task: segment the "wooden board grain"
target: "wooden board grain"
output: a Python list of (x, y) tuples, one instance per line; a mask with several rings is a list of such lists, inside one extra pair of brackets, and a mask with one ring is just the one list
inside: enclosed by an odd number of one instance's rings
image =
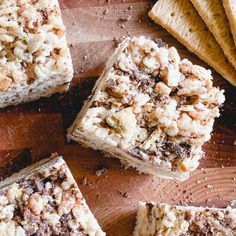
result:
[[(232, 144), (236, 139), (236, 90), (220, 76), (214, 72), (214, 84), (226, 90), (226, 102), (222, 110), (222, 116), (216, 121), (212, 138), (204, 147), (206, 154), (199, 169), (193, 173), (188, 181), (181, 183), (138, 174), (132, 170), (124, 170), (117, 159), (104, 158), (101, 154), (90, 149), (85, 149), (74, 143), (68, 143), (65, 136), (66, 130), (75, 118), (81, 107), (84, 100), (89, 94), (107, 59), (114, 50), (116, 43), (114, 38), (129, 35), (143, 35), (153, 38), (160, 38), (168, 44), (177, 48), (182, 57), (186, 57), (195, 63), (209, 67), (189, 52), (164, 30), (149, 20), (146, 14), (154, 2), (146, 0), (60, 0), (64, 21), (66, 25), (68, 38), (73, 58), (73, 62), (76, 73), (70, 91), (62, 95), (55, 95), (50, 98), (45, 98), (35, 102), (0, 110), (0, 175), (3, 176), (16, 169), (27, 165), (31, 161), (41, 158), (52, 152), (57, 152), (64, 156), (74, 175), (88, 203), (102, 227), (106, 231), (108, 236), (131, 236), (134, 225), (136, 208), (139, 200), (154, 200), (163, 202), (224, 207), (228, 205), (231, 200), (236, 199), (236, 146)], [(127, 21), (120, 20), (128, 16), (132, 17)], [(104, 173), (99, 170), (104, 169)]]

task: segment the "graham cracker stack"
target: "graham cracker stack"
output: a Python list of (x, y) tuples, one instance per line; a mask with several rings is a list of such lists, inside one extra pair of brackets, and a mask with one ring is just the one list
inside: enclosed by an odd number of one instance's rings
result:
[(236, 4), (235, 0), (223, 0), (223, 3), (226, 13), (227, 16), (230, 24), (231, 30), (235, 43), (236, 46)]
[(189, 0), (159, 0), (152, 9), (149, 13), (149, 15), (155, 22), (159, 24), (163, 27), (179, 41), (189, 49), (192, 52), (196, 54), (197, 56), (210, 65), (223, 76), (233, 85), (236, 86), (236, 72), (232, 65), (228, 61), (224, 54), (224, 53), (212, 34), (207, 28), (206, 24), (201, 18), (192, 4)]
[(230, 63), (236, 68), (236, 49), (234, 41), (231, 32), (230, 26), (221, 0), (191, 0), (194, 6), (197, 10), (199, 14), (205, 22), (208, 27), (208, 28), (213, 34), (215, 38), (223, 50)]

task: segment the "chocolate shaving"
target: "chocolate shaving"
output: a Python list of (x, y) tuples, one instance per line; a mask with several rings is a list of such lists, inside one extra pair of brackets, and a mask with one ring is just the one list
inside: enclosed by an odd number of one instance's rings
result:
[(182, 160), (183, 159), (189, 158), (191, 153), (191, 145), (187, 143), (178, 144), (173, 142), (167, 141), (169, 142), (166, 142), (165, 146), (166, 150), (170, 151), (172, 153), (176, 154), (178, 158)]

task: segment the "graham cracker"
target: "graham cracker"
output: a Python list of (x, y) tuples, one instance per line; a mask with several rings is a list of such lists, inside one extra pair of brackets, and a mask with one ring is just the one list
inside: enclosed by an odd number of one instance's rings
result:
[(234, 67), (236, 70), (236, 49), (233, 37), (231, 33), (230, 25), (224, 9), (223, 4), (221, 0), (191, 0), (194, 6), (197, 10), (199, 14), (202, 18), (208, 27), (208, 28), (213, 34), (215, 38), (223, 50), (226, 56), (229, 61)]
[(236, 4), (235, 0), (223, 0), (223, 5), (225, 9), (226, 13), (227, 16), (229, 21), (231, 30), (235, 43), (236, 46)]
[(236, 86), (236, 72), (234, 68), (228, 61), (223, 51), (217, 42), (212, 34), (208, 29), (205, 23), (199, 15), (197, 11), (193, 5), (190, 0), (159, 0), (152, 9), (149, 13), (149, 15), (155, 22), (159, 24), (163, 27), (179, 41), (188, 48), (188, 50), (194, 53), (201, 59), (210, 65), (226, 79), (233, 85)]

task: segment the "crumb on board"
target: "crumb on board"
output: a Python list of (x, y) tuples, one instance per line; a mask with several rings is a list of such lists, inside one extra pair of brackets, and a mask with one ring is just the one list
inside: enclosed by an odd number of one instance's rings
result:
[(123, 192), (118, 190), (119, 193), (125, 198), (130, 198), (130, 194), (127, 192)]
[(126, 15), (128, 16), (123, 16), (119, 18), (119, 21), (125, 21), (123, 22), (131, 20), (132, 16), (130, 15)]
[(84, 176), (81, 180), (81, 184), (83, 185), (87, 185), (88, 183), (88, 179), (85, 177)]
[(83, 177), (80, 181), (80, 182), (83, 186), (87, 186), (91, 188), (94, 188), (94, 185), (90, 182), (89, 181), (87, 177)]
[(206, 188), (212, 188), (213, 186), (209, 184), (208, 185), (207, 183)]
[(103, 167), (99, 167), (95, 172), (96, 176), (100, 177), (101, 176), (106, 174), (108, 170), (108, 168), (104, 166)]
[(103, 13), (104, 15), (108, 14), (109, 10), (107, 9), (105, 9)]

